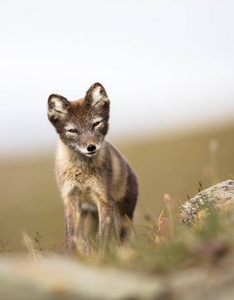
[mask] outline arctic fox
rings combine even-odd
[[[130,228],[129,220],[132,220],[138,196],[138,181],[135,173],[126,160],[114,146],[110,142],[105,141],[105,137],[108,131],[108,126],[110,101],[104,88],[100,83],[94,83],[86,93],[85,97],[76,101],[69,101],[65,98],[59,95],[55,94],[50,95],[48,101],[48,117],[59,135],[59,141],[56,158],[56,172],[57,182],[64,202],[65,210],[66,242],[66,248],[68,253],[78,250],[79,240],[87,246],[87,238],[88,226],[96,229],[98,240],[100,246],[107,242],[114,233],[116,232],[122,242]],[[89,214],[90,221],[85,220]]]

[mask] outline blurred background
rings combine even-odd
[[[63,204],[56,185],[54,170],[54,157],[57,140],[55,131],[47,119],[47,98],[52,93],[58,93],[73,101],[82,97],[91,84],[97,81],[105,86],[111,102],[110,130],[107,138],[114,143],[128,159],[138,174],[140,183],[140,196],[135,223],[142,224],[148,209],[157,215],[163,210],[163,194],[169,194],[175,206],[196,194],[200,183],[205,188],[222,180],[234,177],[234,90],[233,86],[234,74],[234,4],[232,0],[194,1],[185,0],[131,1],[70,1],[8,1],[0,0],[0,88],[1,92],[0,143],[0,239],[8,242],[8,248],[15,252],[24,250],[21,231],[25,230],[30,236],[35,236],[37,230],[42,236],[46,248],[64,240]]]

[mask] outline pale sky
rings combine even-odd
[[[150,133],[155,137],[165,131],[185,128],[208,121],[230,119],[234,116],[234,2],[225,0],[215,1],[194,0],[126,1],[52,1],[0,0],[0,89],[1,93],[0,144],[0,154],[8,154],[27,153],[55,147],[56,135],[46,116],[46,107],[48,96],[52,93],[60,94],[73,101],[84,96],[91,84],[97,81],[105,86],[111,102],[110,138],[135,137]]]

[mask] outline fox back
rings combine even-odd
[[[55,128],[59,136],[59,142],[56,160],[56,174],[58,185],[64,201],[65,209],[66,241],[66,247],[68,252],[79,251],[80,245],[84,249],[88,251],[89,248],[88,243],[89,232],[95,235],[97,230],[100,245],[106,244],[116,231],[122,240],[124,240],[130,228],[129,219],[132,220],[137,200],[138,192],[138,183],[136,175],[126,160],[113,145],[105,140],[109,125],[109,118],[110,102],[104,87],[99,83],[94,83],[86,93],[85,97],[76,101],[69,101],[65,98],[59,95],[51,94],[48,100],[48,118]],[[89,221],[85,220],[89,217]]]

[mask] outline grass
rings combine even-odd
[[[133,237],[132,241],[120,246],[114,246],[108,254],[101,261],[99,257],[96,261],[99,264],[107,266],[112,265],[122,268],[146,273],[150,274],[155,273],[167,273],[173,271],[177,271],[180,269],[187,269],[195,266],[197,267],[206,265],[215,266],[222,263],[223,259],[228,256],[233,256],[234,244],[233,236],[234,232],[234,227],[225,210],[219,214],[211,214],[204,220],[200,220],[193,226],[188,226],[184,225],[175,218],[175,213],[171,213],[172,221],[162,215],[155,223],[149,215],[148,224],[141,233]],[[87,262],[93,261],[93,258],[86,258]]]
[[[183,202],[187,201],[187,196],[192,197],[197,193],[201,182],[204,189],[217,180],[221,181],[233,177],[234,161],[233,151],[234,145],[234,125],[217,130],[178,137],[162,138],[158,139],[154,137],[129,144],[114,143],[127,158],[138,174],[140,185],[140,196],[135,219],[134,226],[137,236],[127,248],[123,247],[117,251],[120,258],[129,251],[137,258],[132,260],[132,264],[137,263],[137,259],[140,254],[139,262],[147,262],[147,257],[159,256],[159,249],[164,246],[164,241],[159,242],[156,234],[157,226],[157,219],[165,207],[164,216],[171,222],[170,212],[165,206],[164,195],[170,195],[170,211],[178,211],[179,201]],[[45,157],[35,157],[22,161],[17,159],[0,163],[0,193],[1,197],[0,202],[0,240],[8,241],[7,248],[15,253],[28,251],[22,239],[22,229],[34,240],[36,229],[44,239],[40,242],[41,246],[35,245],[39,248],[46,249],[56,248],[55,243],[63,245],[64,233],[63,204],[56,185],[54,173],[54,155],[49,155]],[[178,234],[174,231],[170,242],[166,241],[165,247],[170,244],[178,250],[183,234],[189,234],[185,232]],[[135,245],[141,249],[141,254],[135,252]],[[175,262],[179,260],[179,253],[177,258]],[[124,260],[118,264],[124,264]]]
[[[223,259],[228,256],[233,256],[234,246],[233,233],[234,235],[234,224],[230,221],[231,217],[225,209],[219,213],[213,213],[207,214],[205,219],[200,219],[192,226],[183,225],[176,212],[171,209],[170,204],[169,196],[165,195],[166,207],[158,217],[150,211],[146,216],[147,226],[137,225],[132,225],[133,235],[131,239],[122,244],[118,242],[112,242],[107,252],[101,254],[95,247],[90,255],[80,253],[76,255],[77,260],[87,264],[108,267],[112,266],[123,269],[146,274],[166,274],[169,272],[207,265],[212,266],[216,266],[221,264]],[[51,251],[44,249],[42,236],[37,231],[32,239],[25,233],[23,234],[29,255],[32,261],[37,261],[45,257],[49,257],[59,252],[64,256],[64,249],[63,245]],[[171,211],[167,219],[165,215],[166,210]],[[142,227],[139,233],[138,227]]]

